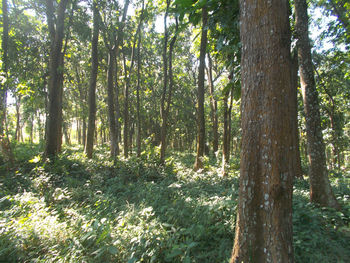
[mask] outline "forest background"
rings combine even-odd
[[[3,1],[1,5],[1,99],[0,206],[1,210],[0,261],[11,262],[34,260],[45,262],[228,262],[233,244],[235,228],[242,133],[241,126],[241,53],[239,11],[238,1],[229,0],[221,1],[162,0],[158,1],[81,1],[77,0],[45,1]],[[341,209],[309,201],[310,195],[307,120],[301,86],[297,80],[297,120],[301,177],[295,179],[293,204],[294,252],[296,261],[346,262],[350,257],[349,239],[350,153],[350,80],[349,67],[350,27],[349,22],[350,4],[341,0],[308,0],[312,45],[312,59],[327,173],[335,197]],[[292,30],[292,54],[296,54],[297,36],[294,1],[291,1],[290,22]]]

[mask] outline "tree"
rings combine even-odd
[[[218,126],[218,109],[217,100],[215,97],[214,91],[214,87],[213,70],[212,59],[209,52],[208,51],[207,58],[208,56],[208,61],[207,74],[209,87],[210,97],[211,116],[212,126],[213,140],[212,142],[214,155],[218,150],[218,143],[219,139]]]
[[[60,145],[59,144],[59,138],[61,134],[60,130],[61,126],[62,106],[61,99],[62,95],[63,73],[63,55],[62,51],[64,35],[64,24],[66,8],[69,0],[61,0],[58,5],[57,10],[57,17],[55,14],[53,0],[46,0],[47,16],[51,44],[50,49],[49,72],[49,92],[48,121],[46,129],[46,142],[45,155],[48,157],[53,157],[58,153]]]
[[[177,17],[175,18],[176,22],[175,31],[174,35],[171,40],[169,46],[169,52],[167,45],[168,41],[169,33],[167,26],[167,19],[169,11],[170,1],[171,0],[167,0],[166,11],[164,17],[164,32],[163,55],[163,89],[161,101],[161,116],[162,120],[161,131],[161,140],[160,159],[160,163],[164,163],[165,159],[165,155],[167,146],[167,138],[168,120],[173,89],[174,84],[173,71],[173,53],[174,47],[177,37],[178,26],[178,22]]]
[[[99,27],[99,16],[98,11],[97,0],[94,0],[92,5],[93,13],[93,29],[91,51],[91,72],[89,90],[89,99],[88,97],[89,110],[88,127],[86,144],[85,149],[88,158],[92,158],[94,139],[95,130],[96,110],[96,83],[98,71],[98,49]]]
[[[197,111],[197,151],[196,158],[194,166],[194,170],[198,170],[203,168],[203,163],[202,158],[204,154],[205,142],[205,126],[204,103],[204,98],[205,90],[204,86],[205,76],[205,61],[207,42],[207,35],[208,11],[206,6],[202,6],[202,26],[201,37],[199,65],[198,76],[198,92],[197,96],[198,100]]]
[[[307,5],[306,0],[295,0],[295,8],[296,30],[298,54],[299,67],[301,87],[303,96],[304,108],[306,119],[307,147],[309,163],[310,195],[311,201],[317,203],[322,206],[326,206],[335,208],[339,208],[339,205],[336,200],[329,181],[326,163],[325,148],[322,133],[318,97],[318,93],[316,89],[311,52],[311,48],[308,35],[308,24]]]
[[[3,28],[2,35],[2,59],[3,63],[2,68],[2,72],[1,77],[4,78],[0,80],[1,84],[0,89],[0,136],[2,136],[5,129],[6,110],[6,106],[7,88],[6,88],[8,65],[8,46],[9,28],[8,9],[7,0],[3,0],[2,3],[2,15],[3,19],[2,24]]]
[[[290,29],[288,12],[289,8],[288,1],[241,0],[241,31],[242,53],[241,65],[242,85],[241,111],[242,117],[242,141],[238,214],[237,218],[235,239],[231,262],[293,262],[292,233],[292,182],[294,175],[291,159],[294,155],[291,149],[293,144],[291,129],[292,125],[291,109],[289,101],[292,95],[290,45]]]
[[[104,25],[104,29],[103,33],[104,41],[108,51],[108,59],[107,82],[107,94],[108,114],[110,138],[110,142],[111,156],[115,157],[119,154],[118,135],[119,131],[118,130],[119,126],[118,124],[118,120],[115,115],[115,107],[117,108],[117,112],[119,112],[119,103],[118,98],[119,92],[117,83],[116,78],[116,60],[119,56],[119,45],[123,43],[123,31],[125,23],[128,8],[129,4],[129,0],[125,0],[121,21],[120,20],[118,30],[119,31],[115,32],[115,27],[112,21],[107,22],[107,17],[105,18]],[[114,89],[116,89],[116,94],[114,93]]]

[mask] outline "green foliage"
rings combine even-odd
[[[24,155],[28,146],[18,145],[16,152],[21,156],[21,165],[17,170],[7,171],[5,177],[1,175],[0,192],[0,261],[13,262],[33,261],[40,262],[228,262],[233,243],[238,193],[238,181],[235,170],[231,168],[232,173],[223,178],[218,175],[218,164],[211,157],[206,162],[206,173],[197,173],[192,170],[194,155],[190,153],[173,153],[164,166],[160,166],[155,162],[134,158],[114,162],[108,158],[108,149],[104,148],[97,149],[94,160],[88,160],[77,148],[66,149],[54,162],[50,161],[43,162],[33,150],[31,155]],[[349,216],[350,212],[348,180],[341,174],[332,174],[332,180],[338,200],[343,203],[344,210],[340,212],[318,208],[308,202],[308,183],[303,180],[296,180],[295,190],[293,223],[294,227],[294,242],[296,262],[308,262],[318,260],[322,262],[345,262],[349,256]]]

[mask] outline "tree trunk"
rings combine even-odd
[[[137,136],[136,140],[137,150],[137,157],[140,157],[141,155],[141,124],[140,105],[141,104],[140,102],[141,76],[141,40],[142,32],[141,30],[139,34],[138,45],[138,49],[137,53],[138,57],[137,73],[137,89],[136,93],[137,101]]]
[[[224,120],[223,135],[222,154],[222,168],[223,176],[227,176],[226,169],[227,171],[226,167],[228,163],[229,159],[229,139],[228,141],[229,133],[229,114],[228,99],[230,90],[229,92],[228,90],[227,94],[225,94],[223,103],[224,113]]]
[[[170,1],[167,1],[167,10],[164,19],[164,35],[163,60],[164,68],[163,91],[161,105],[161,115],[162,119],[161,134],[161,140],[160,163],[164,164],[165,160],[165,155],[167,147],[167,140],[168,118],[169,114],[172,95],[173,85],[174,79],[173,81],[172,61],[173,51],[177,37],[178,21],[176,17],[176,26],[174,35],[170,43],[169,48],[169,52],[167,52],[167,42],[168,38],[167,21],[167,17],[170,4]]]
[[[21,97],[19,94],[17,98],[16,96],[16,126],[15,137],[17,142],[20,142],[21,136],[21,124],[20,126],[21,118],[20,109]]]
[[[242,124],[242,142],[239,199],[235,239],[231,262],[239,263],[244,262],[293,262],[292,233],[292,184],[294,173],[290,158],[295,158],[291,149],[293,144],[291,131],[292,123],[291,111],[289,102],[292,90],[291,79],[290,50],[290,33],[288,12],[289,8],[288,1],[241,0],[241,32],[242,54],[241,66],[242,82],[242,100],[241,104]]]
[[[339,205],[333,193],[329,180],[326,164],[325,148],[322,133],[318,97],[314,76],[313,65],[311,55],[311,48],[308,33],[308,24],[307,5],[306,0],[295,0],[295,6],[296,28],[300,79],[304,103],[304,108],[306,119],[307,147],[308,151],[310,188],[310,197],[311,201],[323,206],[331,207],[339,209]]]
[[[99,22],[97,2],[98,1],[94,0],[92,10],[93,8],[93,32],[92,36],[91,59],[92,63],[91,68],[91,73],[89,87],[89,94],[88,101],[89,109],[88,124],[87,137],[85,147],[85,153],[90,160],[92,158],[94,141],[95,126],[96,114],[96,86],[98,70],[98,49],[99,27]]]
[[[209,51],[207,55],[208,57],[208,71],[207,69],[208,81],[209,85],[210,97],[211,115],[213,138],[213,148],[214,156],[218,149],[218,137],[219,139],[218,130],[218,122],[217,101],[215,97],[214,90],[214,85],[212,71],[212,60],[210,56]]]
[[[6,103],[7,91],[6,82],[7,84],[8,58],[8,38],[9,26],[8,11],[8,7],[7,0],[2,0],[2,25],[3,29],[2,36],[2,59],[3,63],[2,68],[4,76],[3,77],[7,80],[2,84],[0,84],[0,136],[2,136],[5,130],[6,111],[7,111],[6,107],[7,107]]]
[[[54,6],[52,0],[46,0],[47,13],[47,17],[51,41],[49,64],[49,97],[47,135],[46,141],[45,156],[50,157],[54,157],[58,153],[59,147],[59,141],[58,139],[61,135],[60,129],[61,127],[61,115],[62,109],[60,100],[61,96],[60,76],[61,66],[61,62],[63,58],[61,60],[64,34],[64,23],[66,6],[69,0],[61,0],[58,5],[57,16],[56,18],[54,14]],[[56,25],[53,24],[56,19]]]
[[[118,154],[119,150],[117,138],[117,132],[115,115],[114,108],[114,85],[115,63],[115,50],[113,49],[109,49],[108,60],[107,82],[107,91],[108,99],[107,97],[108,111],[108,115],[110,130],[110,146],[111,156],[115,158]]]
[[[129,82],[127,76],[127,71],[126,58],[125,54],[123,55],[124,67],[125,80],[124,95],[124,128],[123,133],[124,153],[124,157],[127,158],[128,158],[129,150],[129,143],[128,139],[129,127]]]
[[[125,0],[124,6],[123,15],[121,19],[119,28],[118,28],[116,44],[115,43],[116,48],[115,49],[116,59],[119,59],[120,52],[120,45],[123,45],[123,41],[124,37],[123,31],[125,26],[126,17],[130,1],[129,0]],[[120,142],[122,137],[121,134],[121,124],[119,120],[120,120],[121,115],[119,101],[119,96],[118,75],[118,64],[116,64],[116,79],[115,88],[116,92],[115,97],[116,117],[117,137],[117,141]]]
[[[301,178],[302,176],[301,158],[300,153],[299,135],[298,126],[298,100],[297,96],[298,82],[298,60],[297,56],[293,54],[293,56],[291,62],[291,67],[293,92],[292,94],[293,96],[290,101],[291,103],[291,107],[292,111],[291,113],[293,117],[293,124],[292,128],[293,136],[293,149],[295,156],[296,157],[291,160],[295,161],[292,165],[294,166],[295,176]]]
[[[205,5],[202,9],[202,30],[201,34],[200,55],[200,61],[198,73],[198,100],[197,117],[198,115],[197,124],[198,133],[197,136],[197,151],[196,160],[194,166],[194,170],[198,170],[203,168],[203,162],[202,158],[204,153],[205,141],[205,127],[204,104],[204,96],[205,92],[204,83],[205,61],[207,41],[207,31],[208,11]]]

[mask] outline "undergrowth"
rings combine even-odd
[[[61,155],[53,162],[41,160],[38,149],[33,147],[28,150],[22,145],[17,150],[19,166],[11,170],[1,167],[0,186],[0,262],[175,262],[228,262],[233,244],[238,190],[238,176],[237,161],[226,178],[220,176],[219,166],[213,157],[205,160],[205,170],[200,173],[193,172],[192,168],[194,157],[191,153],[173,153],[164,166],[159,166],[155,156],[144,153],[142,159],[133,158],[115,161],[109,159],[107,149],[101,148],[96,152],[93,160],[89,160],[76,148],[65,149]],[[336,195],[343,207],[342,212],[316,207],[308,202],[308,183],[303,180],[296,181],[293,200],[294,212],[293,218],[295,262],[349,262],[350,255],[349,206],[349,179],[346,175],[332,174],[332,180]]]

